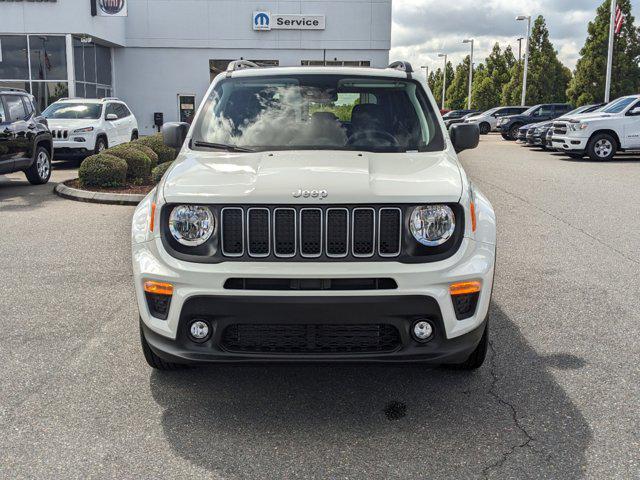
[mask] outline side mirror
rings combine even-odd
[[[635,107],[629,111],[629,115],[633,116],[637,116],[640,115],[640,107]]]
[[[479,144],[480,136],[479,126],[473,122],[468,124],[457,124],[452,126],[450,130],[450,137],[457,154],[465,150],[476,148]]]
[[[111,114],[107,114],[105,118],[106,118],[107,121],[114,121],[118,119],[118,116],[116,114],[110,113]]]
[[[188,123],[180,122],[170,122],[162,125],[162,130],[163,140],[165,145],[176,149],[181,149],[187,136],[190,126]]]

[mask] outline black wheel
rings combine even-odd
[[[501,134],[503,139],[509,141],[510,139],[508,134],[507,133],[503,133]]]
[[[517,124],[511,127],[509,131],[509,139],[513,141],[515,141],[518,137],[519,130],[521,127],[521,125]]]
[[[487,320],[487,322],[484,333],[478,345],[465,362],[455,365],[450,366],[457,370],[470,371],[475,370],[481,367],[485,360],[488,348],[489,324]]]
[[[97,155],[98,154],[102,152],[108,148],[108,143],[106,138],[102,136],[101,136],[97,138],[95,147],[94,151]]]
[[[490,123],[482,122],[479,127],[481,136],[482,135],[486,135],[490,133],[491,129]]]
[[[28,181],[34,185],[46,184],[49,180],[51,175],[51,157],[48,151],[43,147],[37,147],[34,163],[24,172]]]
[[[137,140],[139,137],[138,131],[134,130],[131,135],[131,141]]]
[[[184,368],[184,365],[174,363],[165,361],[154,353],[146,340],[141,325],[140,327],[140,339],[143,353],[146,360],[149,366],[157,370],[168,371]]]
[[[591,160],[598,161],[609,161],[614,157],[617,151],[617,142],[613,136],[605,133],[594,135],[590,140],[587,147],[587,153]]]

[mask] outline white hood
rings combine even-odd
[[[445,151],[429,153],[375,153],[344,151],[285,151],[250,153],[205,152],[187,150],[182,152],[164,181],[163,194],[167,202],[202,203],[310,204],[327,203],[337,204],[372,203],[457,202],[462,194],[461,170],[455,158]],[[294,198],[292,193],[300,190],[325,190],[329,193],[323,201],[318,198]]]
[[[63,129],[64,130],[73,130],[93,126],[100,120],[92,119],[46,119],[50,129],[55,130]]]
[[[600,112],[592,112],[590,113],[578,114],[567,117],[562,117],[559,121],[569,122],[573,120],[577,120],[581,121],[586,120],[591,120],[608,119],[616,115],[613,114]]]

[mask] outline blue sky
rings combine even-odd
[[[458,63],[469,51],[469,46],[462,43],[465,38],[475,38],[475,63],[483,61],[497,40],[503,47],[510,44],[517,56],[518,44],[516,38],[524,36],[526,28],[525,22],[515,22],[515,16],[522,14],[536,16],[541,14],[546,18],[552,41],[562,61],[570,68],[574,67],[586,37],[588,22],[594,18],[596,8],[601,4],[602,0],[457,0],[453,1],[433,0],[393,0],[393,19],[391,60],[408,60],[416,67],[423,65],[436,68],[442,65],[442,60],[437,57],[438,52],[448,53],[453,63]],[[632,0],[633,11],[637,26],[640,15],[640,0]]]

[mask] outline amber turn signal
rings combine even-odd
[[[480,292],[481,288],[481,283],[478,281],[471,281],[467,282],[462,282],[451,284],[449,288],[450,294],[453,296],[463,295],[475,293]]]
[[[156,203],[154,201],[152,204],[151,202],[150,215],[150,223],[149,227],[151,233],[154,231],[155,223]]]
[[[476,214],[475,203],[471,201],[470,206],[470,210],[472,227],[472,231],[475,232],[476,230],[477,223]]]
[[[168,283],[159,282],[153,281],[146,281],[144,284],[144,291],[148,293],[159,295],[166,295],[171,296],[173,293],[173,285]]]

